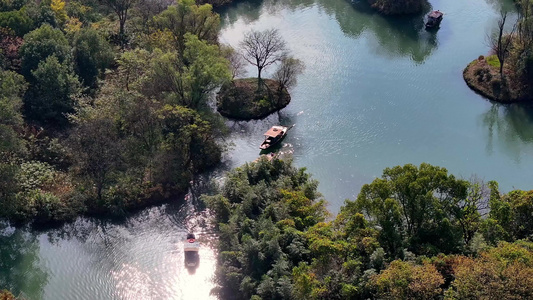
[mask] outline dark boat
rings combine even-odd
[[[264,133],[265,139],[262,144],[261,143],[260,149],[264,150],[270,148],[281,140],[283,139],[287,132],[290,128],[289,127],[281,126],[273,126],[273,127],[268,130],[268,131]]]
[[[439,26],[440,22],[441,22],[443,17],[443,13],[438,10],[430,12],[427,16],[427,20],[425,24],[426,29],[434,28]]]

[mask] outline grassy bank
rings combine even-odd
[[[521,102],[527,99],[519,85],[516,84],[511,80],[506,77],[502,82],[502,78],[499,72],[500,63],[496,56],[492,55],[487,57],[481,56],[477,59],[471,62],[463,71],[463,77],[467,85],[473,90],[479,94],[491,100],[503,103],[508,103]],[[508,72],[508,70],[504,69],[504,74]]]

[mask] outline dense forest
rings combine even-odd
[[[0,154],[0,217],[19,222],[31,221],[42,222],[69,220],[82,213],[95,214],[122,214],[129,209],[144,206],[186,191],[194,175],[216,165],[220,160],[224,145],[219,142],[225,127],[206,102],[214,88],[231,79],[230,65],[218,43],[219,17],[209,4],[197,6],[193,0],[181,0],[173,4],[168,1],[115,1],[13,0],[2,2],[0,6]]]
[[[219,235],[216,295],[223,299],[531,299],[533,295],[533,243],[530,239],[533,233],[533,191],[528,192],[517,190],[504,194],[499,193],[497,182],[484,183],[474,178],[470,180],[459,179],[448,173],[446,169],[428,164],[399,166],[385,169],[381,178],[363,186],[356,200],[347,200],[337,216],[332,219],[326,210],[325,203],[317,191],[317,184],[304,169],[297,169],[288,161],[262,159],[233,170],[218,195],[204,198],[214,213]]]
[[[123,215],[129,210],[164,200],[187,191],[195,175],[219,164],[224,148],[225,123],[210,107],[209,99],[215,89],[231,81],[236,75],[231,60],[234,50],[218,43],[219,17],[209,4],[198,4],[191,0],[41,0],[8,0],[0,2],[0,218],[16,222],[50,223],[71,220],[81,214],[100,215]],[[215,294],[225,299],[533,299],[533,192],[516,190],[502,195],[496,182],[458,179],[443,168],[427,164],[399,166],[383,170],[383,176],[364,186],[356,199],[346,201],[338,215],[332,217],[317,189],[318,185],[305,170],[295,168],[290,161],[261,159],[230,172],[218,195],[203,197],[213,216],[219,236]],[[521,66],[520,78],[530,80],[531,45],[521,42],[531,34],[528,23],[517,23],[518,38],[504,55],[507,65]],[[11,299],[8,292],[0,291],[0,298]],[[424,1],[405,1],[421,7]],[[213,5],[221,5],[230,1],[218,0]],[[372,1],[384,7],[387,1]]]

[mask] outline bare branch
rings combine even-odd
[[[261,81],[261,73],[264,68],[279,61],[286,56],[286,44],[281,37],[276,29],[261,31],[262,32],[252,30],[245,34],[245,39],[239,44],[243,52],[243,58],[248,62],[258,68],[258,80]]]

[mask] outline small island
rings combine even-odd
[[[229,118],[242,120],[259,119],[266,117],[272,113],[280,110],[287,106],[290,102],[291,98],[286,88],[281,88],[277,81],[270,79],[263,79],[264,88],[258,90],[257,78],[247,78],[245,79],[238,79],[223,85],[220,90],[217,96],[217,109],[221,115]]]
[[[240,44],[241,54],[229,47],[223,51],[230,64],[232,71],[233,80],[222,85],[217,97],[217,109],[220,114],[226,117],[239,120],[245,120],[260,119],[282,109],[288,105],[291,99],[288,89],[296,84],[296,76],[303,72],[304,66],[301,61],[288,55],[286,45],[276,29],[272,29],[259,32],[252,30],[245,34],[244,40]],[[252,78],[234,79],[243,73],[244,61],[256,66],[258,71],[257,76]],[[263,69],[278,62],[278,69],[273,73],[273,79],[262,79],[261,74]]]
[[[463,76],[466,83],[470,88],[479,94],[491,100],[506,103],[519,102],[526,99],[520,88],[520,86],[509,80],[504,84],[499,73],[500,62],[495,54],[487,57],[481,56],[477,59],[471,62],[463,71]]]
[[[507,19],[507,13],[503,12],[498,22],[498,30],[490,37],[491,55],[486,57],[482,55],[468,65],[463,72],[463,77],[466,83],[470,88],[488,99],[502,103],[510,103],[531,101],[533,97],[533,55],[531,52],[531,45],[533,42],[533,38],[528,20],[526,20],[527,13],[519,14],[519,17],[509,32],[503,30],[507,27],[506,23]]]

